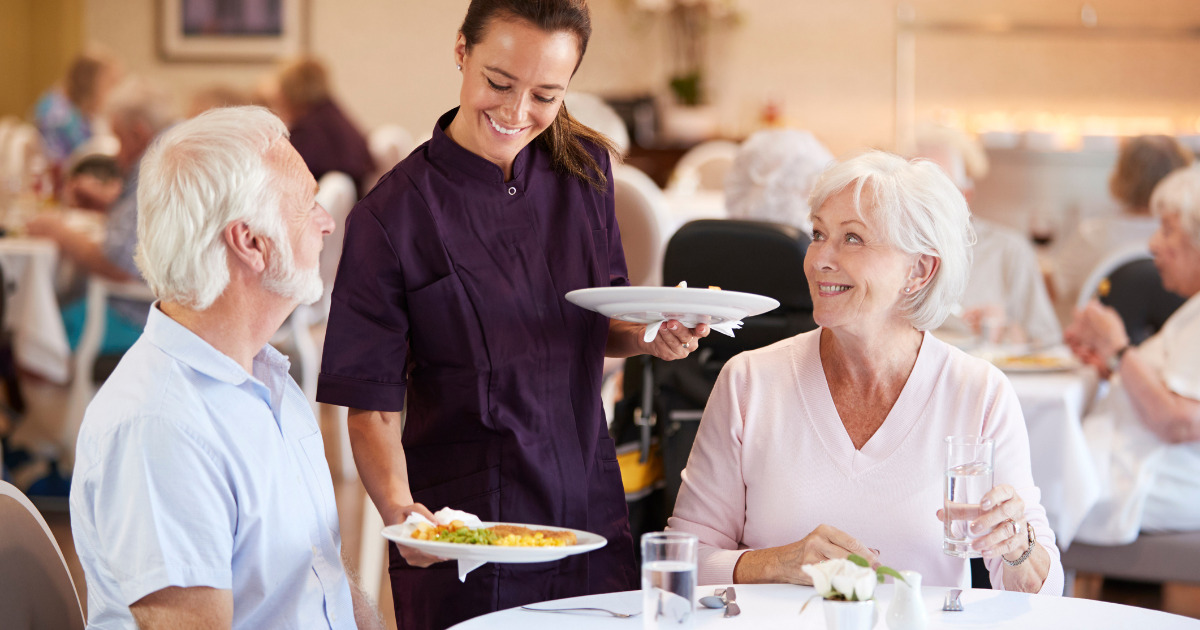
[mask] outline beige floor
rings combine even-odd
[[[1169,584],[1162,588],[1139,584],[1104,582],[1082,576],[1079,595],[1090,598],[1169,611],[1174,613],[1200,618],[1200,586],[1192,585]],[[358,479],[339,479],[335,471],[334,483],[339,512],[343,543],[343,552],[350,570],[357,575],[360,546],[363,540],[361,524],[366,493]],[[86,587],[82,570],[72,540],[68,512],[47,510],[44,514],[64,553],[86,612]],[[376,599],[388,628],[394,630],[395,624],[385,565],[380,581],[381,587]],[[34,384],[32,395],[34,407],[52,407],[57,399],[55,388]],[[326,446],[333,471],[338,470],[337,453],[329,436],[333,435],[332,416],[326,412],[322,418],[322,428],[326,433]],[[45,438],[53,435],[52,425],[39,418]],[[43,434],[29,434],[25,427],[27,439]]]

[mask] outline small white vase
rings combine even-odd
[[[823,610],[825,617],[827,630],[872,630],[877,619],[875,599],[861,601],[851,601],[823,600]]]
[[[891,630],[925,630],[928,626],[928,619],[921,593],[921,575],[915,571],[899,571],[905,581],[896,581],[893,597],[885,616],[887,627]]]

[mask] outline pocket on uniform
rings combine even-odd
[[[409,324],[410,354],[419,366],[479,369],[486,367],[485,357],[481,356],[482,334],[476,314],[457,273],[453,273],[407,294]]]
[[[426,506],[431,511],[436,511],[444,507],[469,512],[478,516],[483,520],[494,520],[498,512],[500,485],[500,466],[491,466],[482,470],[420,489],[413,488],[414,500]]]

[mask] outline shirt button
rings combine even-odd
[[[509,187],[508,192],[511,196],[516,194],[517,190],[515,187]]]
[[[318,550],[316,546],[312,546],[312,553],[314,556],[318,555]]]

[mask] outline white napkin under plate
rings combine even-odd
[[[709,324],[710,329],[734,338],[734,331],[741,328],[743,323],[740,319],[736,321],[729,321],[718,324]],[[645,344],[652,342],[656,337],[662,324],[668,320],[662,320],[646,324],[643,340]],[[694,316],[685,316],[673,318],[688,328],[693,328],[701,322]],[[680,288],[687,288],[687,281],[682,281],[676,286]]]
[[[448,525],[455,520],[462,521],[467,528],[477,528],[482,526],[482,521],[475,515],[463,511],[443,508],[433,514],[436,523],[430,522],[428,518],[416,512],[411,512],[401,527],[401,534],[410,537],[420,524],[435,525]],[[460,581],[465,582],[467,574],[485,563],[485,561],[458,560],[458,573]]]

